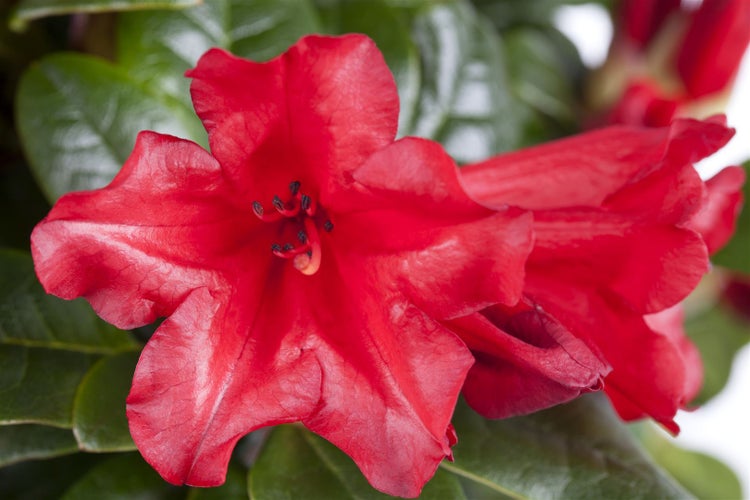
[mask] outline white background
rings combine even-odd
[[[722,393],[694,412],[680,412],[676,420],[682,430],[676,442],[686,448],[703,451],[717,457],[732,467],[742,482],[745,498],[750,498],[750,398],[750,344],[736,356],[729,383]],[[585,64],[590,67],[596,67],[604,61],[612,35],[611,21],[606,11],[598,5],[588,5],[560,8],[556,17],[556,24],[578,47]],[[707,176],[728,165],[741,163],[750,159],[750,51],[747,51],[727,109],[728,123],[737,129],[737,134],[725,148],[699,165],[702,175]],[[746,208],[750,210],[750,200],[746,200]]]

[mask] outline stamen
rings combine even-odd
[[[286,243],[282,248],[284,252],[287,252],[293,249],[294,247],[295,246],[290,243]]]
[[[304,218],[304,224],[307,236],[307,244],[308,250],[305,254],[301,254],[295,257],[294,262],[294,267],[305,275],[311,275],[316,273],[320,267],[321,261],[321,247],[318,232],[314,221],[310,218]]]
[[[326,220],[323,226],[323,228],[326,232],[330,232],[332,231],[334,227],[333,223],[329,220]]]
[[[292,196],[296,196],[299,191],[301,184],[299,181],[294,181],[289,184],[289,189],[292,195]]]
[[[272,202],[272,203],[276,209],[280,212],[282,212],[285,208],[283,201],[282,201],[278,195],[274,195]]]
[[[300,230],[297,234],[297,237],[300,242],[303,243],[303,244],[307,242],[307,236],[304,230]]]
[[[271,246],[272,253],[273,252],[281,252],[282,248],[281,247],[278,243],[273,243]]]
[[[302,194],[300,202],[302,210],[306,211],[310,208],[312,200],[311,199],[311,198],[307,195]]]
[[[264,214],[264,210],[262,205],[261,203],[257,201],[253,201],[252,206],[254,212],[257,217],[262,218]]]

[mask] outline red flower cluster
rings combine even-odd
[[[124,329],[166,318],[143,350],[126,405],[131,432],[143,456],[170,482],[204,486],[221,484],[235,442],[254,428],[298,421],[350,454],[374,487],[394,495],[416,496],[455,442],[450,420],[459,390],[480,413],[494,417],[528,413],[603,387],[626,418],[650,415],[673,429],[672,415],[686,400],[689,366],[679,345],[649,328],[644,316],[671,307],[693,288],[707,267],[706,245],[689,224],[705,191],[691,164],[719,148],[733,133],[720,121],[678,121],[669,129],[613,128],[504,156],[459,170],[438,144],[415,138],[394,140],[399,106],[394,81],[376,47],[366,36],[309,36],[269,63],[252,63],[219,50],[208,51],[190,73],[194,106],[209,134],[211,154],[192,142],[152,132],[141,133],[125,166],[108,187],[63,196],[31,235],[37,275],[48,291],[64,298],[86,297],[100,316]]]
[[[609,80],[607,88],[616,88],[613,97],[616,103],[607,116],[608,123],[642,124],[650,126],[667,126],[674,116],[706,116],[715,112],[715,102],[724,99],[733,81],[750,40],[750,3],[746,0],[704,0],[697,9],[690,10],[678,0],[624,0],[621,5],[616,35],[611,48],[608,64],[604,71]]]

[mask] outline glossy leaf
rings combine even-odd
[[[258,500],[282,498],[303,498],[384,499],[392,497],[378,492],[372,488],[350,458],[330,443],[297,425],[285,425],[274,428],[260,455],[249,472],[248,489],[251,498]],[[443,471],[438,470],[437,474],[425,487],[420,498],[424,499],[465,498],[459,483],[455,478]]]
[[[499,152],[511,149],[519,143],[521,131],[514,118],[512,101],[508,91],[508,77],[500,38],[487,20],[479,16],[468,2],[455,2],[447,4],[436,3],[419,10],[414,18],[412,34],[420,53],[422,72],[422,85],[413,125],[404,129],[402,133],[435,139],[442,143],[453,157],[461,163],[481,160]]]
[[[727,466],[715,458],[702,453],[685,449],[678,446],[662,431],[649,422],[645,422],[636,426],[635,431],[641,442],[657,463],[661,466],[676,479],[689,491],[697,497],[704,499],[721,499],[742,498],[742,488],[734,472]]]
[[[129,391],[133,374],[138,357],[138,353],[125,353],[102,358],[92,367],[81,382],[74,401],[73,430],[76,438],[82,450],[98,452],[115,451],[130,451],[135,449],[128,427],[125,411],[125,400]]]
[[[23,29],[28,21],[48,16],[86,12],[90,13],[139,9],[172,8],[178,8],[197,3],[201,0],[20,0],[13,15],[10,20],[13,29]]]
[[[186,496],[186,500],[244,500],[248,498],[247,479],[247,471],[234,462],[230,462],[225,483],[219,487],[209,488],[191,488]]]
[[[308,0],[262,0],[249,2],[245,0],[206,0],[202,5],[178,11],[146,12],[137,12],[120,15],[118,23],[118,60],[131,76],[158,92],[163,92],[181,101],[187,108],[192,109],[189,91],[189,80],[184,77],[184,72],[194,66],[200,55],[212,47],[223,47],[240,56],[257,60],[267,60],[283,52],[302,35],[319,30],[316,14]]]
[[[70,351],[94,353],[110,353],[129,350],[138,350],[140,346],[131,335],[116,329],[97,318],[87,303],[82,300],[68,302],[46,294],[39,283],[34,273],[31,257],[25,252],[0,249],[0,345],[13,345],[59,349]],[[0,388],[3,384],[3,374],[0,378]]]
[[[78,453],[42,460],[29,460],[0,468],[0,498],[18,500],[28,500],[59,499],[64,491],[98,461],[102,459],[101,455]],[[68,430],[68,434],[73,436]]]
[[[91,469],[68,489],[61,498],[65,500],[101,500],[104,491],[108,498],[134,498],[175,499],[182,498],[183,494],[182,490],[167,483],[136,453],[120,454],[105,460]]]
[[[13,387],[0,392],[0,425],[26,423],[37,423],[70,428],[72,424],[73,399],[78,385],[93,361],[93,356],[76,352],[36,348],[24,348],[27,361],[17,383]],[[13,349],[17,351],[18,347],[0,345],[0,352],[6,349]]]
[[[712,260],[715,264],[750,275],[750,257],[747,250],[750,249],[750,180],[745,182],[743,189],[744,197],[744,207],[737,222],[737,228],[734,235],[727,245],[714,256],[713,255]],[[744,165],[746,173],[750,173],[750,162]]]
[[[26,371],[27,357],[28,350],[21,346],[2,346],[0,349],[0,383],[0,393],[18,386],[21,382]]]
[[[0,426],[0,467],[26,460],[33,459],[48,458],[73,453],[78,451],[77,443],[70,430],[38,425],[28,424],[26,425]]]
[[[584,396],[569,404],[527,416],[494,421],[484,419],[463,404],[458,407],[453,421],[460,439],[454,449],[455,463],[443,462],[441,467],[501,497],[524,498],[626,498],[630,499],[671,498],[686,498],[690,496],[648,460],[601,394]]]
[[[128,75],[126,71],[104,61],[85,55],[60,53],[46,57],[30,68],[21,79],[17,96],[18,127],[24,148],[36,177],[49,201],[53,201],[66,192],[100,187],[108,183],[120,168],[131,151],[139,130],[148,129],[184,137],[201,137],[203,130],[197,118],[179,102],[154,92]]]
[[[728,381],[734,357],[739,350],[750,341],[750,325],[741,318],[735,315],[729,307],[722,305],[717,305],[686,321],[686,330],[689,336],[699,349],[704,367],[704,374],[703,385],[699,394],[692,403],[698,405],[703,404],[722,390]]]

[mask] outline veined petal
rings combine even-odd
[[[446,436],[457,397],[473,359],[460,339],[415,307],[386,280],[377,268],[355,256],[338,259],[335,270],[320,279],[339,281],[339,286],[326,288],[328,295],[307,296],[313,304],[319,338],[315,348],[323,373],[322,397],[316,412],[302,421],[306,426],[335,444],[351,456],[374,487],[389,494],[410,497],[417,496],[423,485],[433,475],[442,458],[451,456],[450,441]]]
[[[609,371],[609,367],[553,317],[538,308],[524,302],[513,308],[495,306],[469,316],[452,320],[446,324],[467,344],[476,360],[469,373],[462,392],[468,403],[478,412],[487,418],[502,418],[529,413],[569,401],[583,393],[601,388],[601,380]]]
[[[566,283],[535,279],[529,288],[529,294],[549,312],[591,348],[596,350],[613,369],[604,380],[604,389],[621,416],[627,420],[650,416],[672,431],[678,431],[673,419],[677,410],[685,405],[686,372],[684,359],[678,347],[668,338],[650,329],[644,321],[643,317],[615,297],[609,298],[600,297],[593,289],[573,287]]]
[[[745,171],[740,167],[726,167],[706,182],[707,195],[699,212],[691,220],[688,226],[701,234],[708,248],[709,253],[713,254],[725,245],[734,233],[738,216],[742,207],[743,199],[742,187],[745,181]]]
[[[512,204],[528,209],[560,208],[581,206],[598,207],[629,184],[633,184],[666,166],[692,168],[691,163],[710,155],[726,143],[733,134],[733,130],[726,127],[722,117],[701,121],[687,119],[675,120],[669,128],[649,128],[613,126],[492,158],[483,162],[461,168],[461,175],[464,186],[471,197],[485,205]],[[640,203],[642,210],[649,205]]]
[[[236,290],[213,293],[204,287],[193,291],[177,310],[159,327],[142,352],[127,401],[127,413],[131,435],[145,459],[170,483],[198,486],[217,486],[224,482],[229,457],[239,438],[258,427],[301,420],[315,408],[321,393],[322,373],[317,357],[300,342],[301,331],[290,335],[259,335],[263,330],[278,332],[279,324],[272,321],[285,318],[283,310],[268,311],[278,317],[258,314],[258,297],[247,297]]]
[[[644,224],[625,215],[593,209],[572,209],[536,211],[534,227],[536,242],[527,267],[527,276],[546,276],[563,283],[583,285],[592,289],[616,294],[636,311],[642,314],[659,311],[676,303],[686,297],[694,288],[708,269],[708,260],[705,245],[697,232],[667,224]]]
[[[32,234],[31,244],[37,275],[48,292],[67,299],[85,296],[100,316],[121,328],[141,326],[172,312],[190,291],[198,287],[220,288],[223,284],[221,256],[232,256],[241,244],[238,234],[249,229],[247,214],[231,204],[229,187],[224,183],[218,163],[204,150],[192,142],[150,132],[143,132],[138,137],[132,155],[109,186],[95,191],[72,193],[61,198]]]
[[[394,139],[398,123],[398,98],[395,82],[374,42],[363,35],[350,35],[341,37],[309,36],[303,38],[282,55],[266,63],[251,62],[218,49],[209,50],[187,74],[193,81],[191,88],[195,109],[208,131],[212,152],[239,190],[263,193],[283,191],[291,180],[299,180],[305,185],[312,183],[324,193],[336,187],[350,170],[361,164],[368,156]]]

